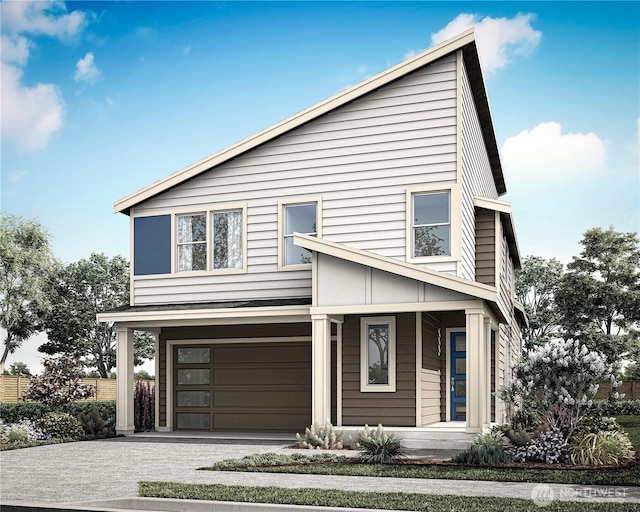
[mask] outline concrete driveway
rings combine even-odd
[[[541,485],[552,489],[555,499],[590,501],[599,496],[598,501],[615,501],[640,503],[640,488],[620,488],[538,484],[360,477],[197,471],[196,469],[227,458],[236,458],[254,453],[289,451],[284,442],[208,442],[189,440],[138,440],[130,438],[71,443],[0,452],[0,500],[4,502],[17,500],[35,502],[72,503],[137,497],[137,482],[142,480],[193,483],[214,483],[248,485],[273,485],[283,487],[309,487],[367,491],[368,490],[476,496],[499,496],[531,499],[539,493]]]

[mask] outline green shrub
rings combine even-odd
[[[327,423],[323,426],[316,424],[306,428],[304,437],[296,433],[297,442],[297,447],[311,449],[343,449],[344,430],[340,431],[335,430],[331,423]]]
[[[506,464],[511,462],[511,458],[507,452],[500,446],[493,444],[484,445],[474,444],[466,450],[454,456],[451,461],[455,462],[472,465],[490,466]]]
[[[365,425],[364,430],[357,432],[356,441],[356,445],[360,453],[360,460],[365,463],[370,464],[377,464],[388,463],[406,456],[406,452],[398,439],[397,441],[395,432],[389,433],[385,432],[383,427],[380,423],[376,430],[369,429],[368,425]]]
[[[585,435],[591,433],[597,433],[603,431],[621,431],[621,428],[614,417],[600,416],[602,417],[594,416],[587,416],[580,421],[573,436]]]
[[[45,414],[52,411],[51,407],[37,402],[20,402],[16,403],[0,403],[0,417],[7,423],[17,423],[25,418],[34,421],[39,419]]]
[[[84,436],[84,430],[79,420],[70,415],[65,413],[52,412],[44,415],[36,424],[37,428],[45,430],[55,439],[68,440],[77,440]]]
[[[479,446],[495,446],[502,449],[503,451],[507,452],[511,450],[513,446],[511,442],[502,430],[498,429],[493,429],[485,433],[479,435],[473,443]]]
[[[621,400],[610,402],[607,400],[595,400],[588,410],[587,413],[593,416],[609,416],[632,415],[640,416],[640,400]]]
[[[511,425],[512,429],[517,430],[530,430],[536,427],[540,423],[536,414],[528,410],[524,409],[520,409],[513,413],[511,420]]]
[[[619,464],[632,458],[632,445],[628,438],[624,433],[617,431],[603,431],[596,433],[589,433],[573,437],[568,449],[569,459],[573,464],[588,465],[600,465]]]
[[[107,409],[111,412],[114,417],[116,412],[116,400],[108,400],[106,401],[82,401],[72,402],[63,406],[59,410],[60,412],[64,412],[73,416],[76,417],[80,414],[91,414],[94,408],[98,408],[101,414]]]

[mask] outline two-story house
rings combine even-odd
[[[216,153],[116,202],[114,210],[131,218],[131,304],[100,315],[99,320],[117,325],[118,433],[133,432],[133,330],[156,333],[157,430],[243,430],[296,432],[315,422],[361,427],[364,423],[418,429],[432,425],[464,426],[467,432],[477,432],[493,421],[505,421],[505,406],[492,393],[510,378],[510,368],[520,352],[520,313],[514,301],[514,271],[521,263],[509,204],[498,199],[506,190],[473,29],[419,54],[230,147]]]

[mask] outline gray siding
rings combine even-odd
[[[434,63],[218,167],[149,200],[135,208],[135,214],[153,215],[179,209],[206,209],[224,203],[246,203],[248,220],[248,270],[246,274],[187,277],[168,276],[134,280],[134,304],[171,303],[191,301],[307,296],[311,294],[311,271],[277,272],[277,200],[311,196],[322,196],[322,238],[405,261],[406,188],[438,183],[454,183],[456,178],[456,58],[452,55]],[[443,263],[430,265],[434,270],[456,273],[455,264]]]
[[[462,277],[472,280],[476,280],[475,255],[475,212],[473,202],[474,195],[497,200],[498,195],[492,173],[466,69],[463,64],[461,79],[461,161],[462,183],[462,245],[461,249],[462,263]]]

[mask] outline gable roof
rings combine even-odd
[[[131,208],[142,202],[261,145],[336,109],[458,50],[462,51],[494,179],[499,195],[506,193],[506,189],[488,101],[476,47],[474,30],[470,29],[413,57],[292,116],[176,172],[144,188],[119,200],[114,203],[114,212],[129,214]]]

